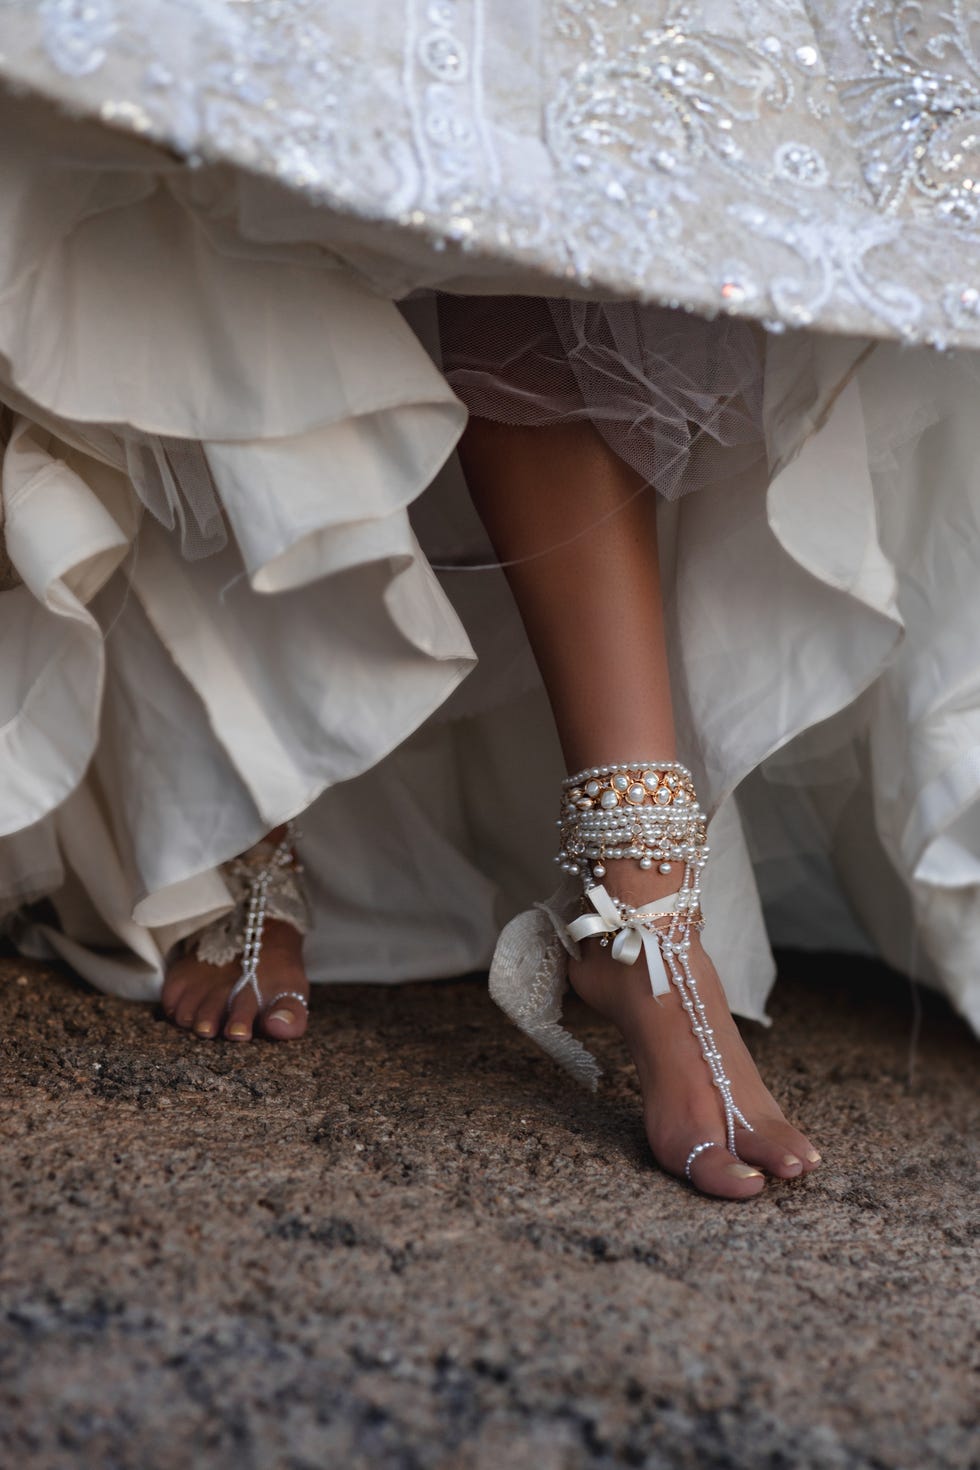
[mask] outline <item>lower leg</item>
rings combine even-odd
[[[462,463],[476,505],[510,580],[553,707],[566,762],[570,771],[632,760],[661,763],[675,760],[675,742],[656,544],[654,497],[589,424],[523,429],[472,418],[461,444]],[[647,1131],[655,1156],[670,1172],[681,1173],[693,1145],[710,1137],[724,1140],[719,1100],[675,986],[656,1002],[642,964],[620,965],[594,939],[583,942],[582,959],[571,966],[570,979],[577,992],[619,1026],[635,1063],[643,1091]],[[762,1083],[732,1019],[716,972],[695,938],[690,959],[736,1097],[754,1128],[736,1135],[741,1163],[719,1148],[702,1151],[692,1166],[693,1181],[706,1192],[738,1198],[759,1192],[764,1182],[754,1163],[783,1178],[798,1175],[818,1160],[807,1140],[787,1123]],[[682,871],[643,870],[634,861],[616,861],[607,885],[625,902],[639,907],[677,891]]]

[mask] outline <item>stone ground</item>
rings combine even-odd
[[[176,1032],[151,1008],[97,996],[69,977],[16,961],[0,962],[3,1013],[3,1260],[0,1272],[0,1464],[26,1470],[190,1470],[594,1470],[615,1466],[942,1470],[977,1462],[969,1375],[976,1328],[975,1168],[966,1140],[976,1122],[973,1043],[941,1004],[928,999],[909,1085],[910,992],[903,982],[832,960],[789,959],[774,998],[774,1029],[748,1028],[765,1076],[826,1155],[821,1172],[742,1206],[705,1200],[657,1172],[644,1150],[633,1083],[611,1032],[580,1010],[574,1021],[609,1068],[597,1099],[573,1089],[495,1011],[481,982],[319,990],[309,1040],[289,1046],[198,1043]]]

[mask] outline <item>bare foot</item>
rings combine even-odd
[[[242,973],[241,957],[224,965],[205,963],[192,950],[175,961],[165,979],[161,1000],[164,1012],[176,1025],[206,1040],[221,1035],[232,1041],[248,1041],[257,1033],[274,1041],[300,1038],[307,1028],[307,1011],[298,1000],[281,995],[291,991],[309,997],[309,984],[303,965],[303,936],[284,920],[266,919],[258,968],[258,981],[263,1000],[261,1008],[251,988],[246,987],[229,1003],[229,995]]]
[[[620,964],[593,938],[582,943],[582,960],[570,964],[569,979],[576,994],[619,1027],[635,1064],[642,1089],[646,1132],[655,1158],[664,1169],[681,1178],[693,1146],[712,1139],[720,1146],[701,1151],[691,1165],[692,1183],[705,1194],[740,1200],[763,1192],[766,1174],[789,1180],[811,1171],[821,1158],[806,1137],[789,1124],[762,1081],[729,1010],[716,970],[693,933],[690,964],[732,1087],[733,1097],[753,1128],[736,1130],[737,1161],[727,1152],[722,1104],[676,989],[655,999],[642,957],[633,967]],[[677,888],[677,880],[639,871],[634,864],[621,863],[608,888],[636,907],[654,900]]]

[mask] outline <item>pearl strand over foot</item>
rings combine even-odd
[[[281,991],[268,1002],[263,1002],[258,979],[258,971],[268,907],[270,885],[280,870],[294,866],[294,824],[289,822],[284,835],[265,863],[249,875],[248,900],[243,939],[241,975],[228,994],[227,1009],[245,988],[252,990],[260,1011],[272,1006],[276,1001],[286,998],[297,1000],[308,1010],[307,998],[298,992]]]
[[[706,820],[698,801],[690,771],[678,762],[635,761],[590,768],[564,780],[558,861],[565,872],[581,877],[586,900],[594,892],[593,906],[601,916],[588,925],[607,946],[614,935],[613,957],[633,964],[643,950],[634,937],[638,929],[656,937],[667,981],[675,987],[722,1105],[726,1143],[706,1139],[693,1148],[683,1171],[690,1181],[693,1161],[707,1148],[723,1146],[736,1158],[735,1128],[753,1129],[737,1105],[690,963],[691,930],[704,927],[701,911],[701,877],[709,852]],[[656,862],[660,873],[669,874],[675,861],[683,864],[682,882],[667,913],[658,905],[646,910],[622,903],[599,886],[608,873],[608,862],[633,859],[646,871]]]

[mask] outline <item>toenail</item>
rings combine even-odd
[[[762,1177],[761,1171],[746,1165],[738,1163],[728,1166],[728,1172],[738,1178],[746,1179]]]
[[[292,1013],[286,1010],[278,1010],[271,1013],[268,1020],[275,1020],[287,1023],[292,1023],[295,1019]]]
[[[784,1164],[791,1167],[800,1166],[802,1161],[798,1157],[791,1153],[787,1153],[783,1157]]]
[[[815,1150],[811,1149],[807,1154],[808,1161],[815,1164],[821,1161],[821,1155]]]
[[[228,1026],[228,1035],[232,1037],[243,1038],[249,1036],[249,1028],[243,1023],[236,1023]]]
[[[196,1034],[205,1037],[210,1036],[214,1029],[211,1023],[204,1022],[206,1023],[199,1023],[195,1028]]]

